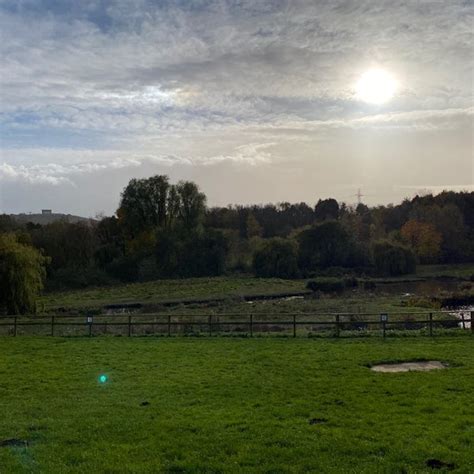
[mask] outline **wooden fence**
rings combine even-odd
[[[190,313],[107,315],[84,316],[70,315],[34,316],[6,316],[0,318],[0,336],[42,335],[57,336],[97,336],[102,335],[141,336],[150,335],[163,336],[192,335],[197,336],[236,335],[247,336],[276,334],[293,337],[301,335],[309,336],[313,335],[338,337],[380,333],[382,337],[401,331],[416,330],[423,335],[432,336],[450,329],[455,330],[464,330],[474,334],[473,311],[457,311],[459,318],[453,318],[453,312],[443,311],[431,312],[391,313],[364,313],[360,314],[348,313],[253,313],[249,314],[231,313],[194,314]]]

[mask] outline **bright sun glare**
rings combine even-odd
[[[363,74],[356,85],[356,96],[358,99],[368,103],[377,104],[382,104],[388,102],[394,95],[397,89],[397,83],[393,76],[386,71],[381,69],[371,69]]]

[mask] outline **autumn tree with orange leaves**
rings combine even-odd
[[[421,263],[433,263],[437,261],[440,254],[442,239],[440,232],[438,232],[433,224],[432,224],[411,219],[403,225],[400,231],[402,239],[412,247]]]

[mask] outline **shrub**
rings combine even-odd
[[[365,267],[369,262],[369,251],[367,245],[356,240],[353,234],[344,225],[337,221],[326,221],[322,223],[315,225],[300,232],[297,237],[299,245],[299,267],[308,274],[312,271],[324,271],[327,276],[343,276],[347,268]]]
[[[348,288],[354,288],[358,287],[358,282],[357,278],[353,277],[347,277],[343,279],[345,287]]]
[[[317,278],[313,280],[307,281],[306,288],[312,291],[320,291],[325,293],[342,292],[345,288],[344,279],[338,278],[333,278],[327,277],[329,278]]]
[[[158,267],[156,263],[156,259],[152,256],[144,257],[140,262],[138,266],[138,281],[147,281],[154,280],[159,278],[159,272]]]
[[[363,283],[363,286],[364,290],[372,290],[376,288],[376,283],[373,281],[369,280],[365,280]]]
[[[179,277],[185,278],[189,277],[216,276],[223,274],[225,270],[225,266],[228,249],[228,242],[224,233],[217,230],[207,230],[203,232],[184,231],[177,229],[173,230],[165,230],[158,233],[155,255],[156,263],[160,278]]]
[[[106,266],[107,273],[116,278],[124,282],[130,282],[137,281],[139,274],[139,266],[140,260],[136,256],[130,255],[132,256],[124,256],[114,259],[111,263]]]
[[[353,245],[349,234],[343,226],[338,221],[326,221],[301,232],[298,237],[299,245],[299,262],[300,268],[309,271],[314,270],[319,268],[323,269],[335,266],[345,266],[349,259],[349,256],[352,251]]]
[[[228,243],[226,237],[221,231],[215,230],[207,230],[201,234],[189,239],[184,247],[185,251],[185,258],[179,268],[188,266],[188,272],[184,272],[181,276],[217,276],[223,274],[225,270],[225,266],[228,249]]]
[[[441,307],[440,303],[437,301],[431,298],[425,297],[410,297],[406,302],[408,307],[413,307],[433,309],[440,309]]]
[[[415,271],[416,267],[415,257],[412,251],[408,248],[402,245],[386,241],[378,241],[373,246],[373,259],[376,273],[385,276],[394,276],[412,273]]]
[[[329,277],[343,277],[348,271],[346,268],[337,266],[332,266],[320,271],[319,274],[320,276]]]
[[[293,278],[297,276],[297,247],[295,241],[279,238],[272,238],[265,242],[255,253],[253,259],[253,268],[256,276],[261,277]]]
[[[62,268],[52,272],[46,283],[46,289],[49,291],[61,291],[72,288],[77,289],[85,288],[89,286],[101,286],[116,283],[116,280],[102,270],[93,267],[86,269]]]

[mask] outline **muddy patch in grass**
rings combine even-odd
[[[325,418],[313,418],[309,420],[309,424],[312,425],[322,424],[327,423],[328,420]]]
[[[403,362],[383,363],[371,365],[370,368],[373,371],[378,372],[395,373],[399,372],[422,371],[427,371],[445,369],[449,366],[442,361],[430,360],[428,361],[409,361]]]
[[[8,439],[0,440],[0,447],[28,447],[28,441],[14,438],[12,438]]]
[[[445,462],[437,459],[429,459],[426,463],[427,467],[428,467],[434,470],[453,470],[457,467],[454,463]]]

